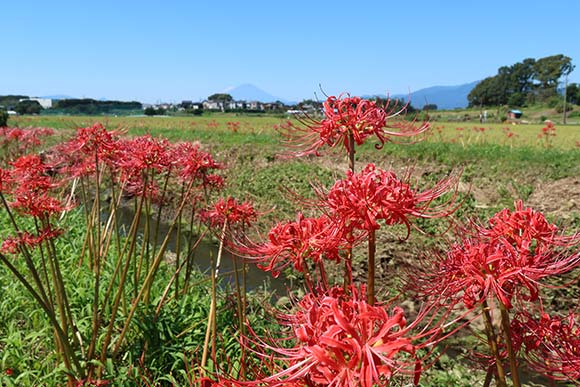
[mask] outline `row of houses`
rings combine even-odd
[[[205,100],[201,102],[196,102],[185,100],[178,104],[170,103],[160,103],[151,105],[147,104],[142,105],[144,108],[151,107],[168,111],[177,110],[196,110],[219,111],[269,111],[282,110],[287,108],[287,106],[280,102],[263,103],[259,101],[229,101],[225,102],[221,101],[215,101]]]
[[[188,101],[182,101],[181,106],[184,107],[189,106],[193,109],[197,109],[221,111],[230,110],[240,110],[263,111],[267,111],[284,109],[285,107],[284,103],[278,102],[265,103],[258,101],[246,101],[242,100],[222,101],[216,101],[206,100],[199,103],[195,103]]]

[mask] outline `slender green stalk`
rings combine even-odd
[[[349,146],[349,152],[348,157],[349,155],[349,168],[354,174],[355,170],[355,145],[354,134],[351,132],[349,132],[349,138],[348,136]]]
[[[113,357],[117,355],[123,342],[130,324],[140,302],[145,292],[150,288],[158,268],[164,256],[166,248],[172,233],[176,226],[177,214],[171,223],[164,240],[161,246],[139,291],[133,302],[115,346],[113,350]],[[181,211],[186,202],[184,200],[177,210],[177,212]],[[189,186],[188,191],[193,187]]]
[[[343,285],[345,292],[348,292],[348,288],[352,283],[352,247],[348,247],[346,250],[346,253],[344,269],[344,276]],[[349,151],[348,155],[349,161],[349,167],[350,171],[354,173],[355,169],[355,144],[353,132],[349,132],[348,140],[349,144]]]
[[[42,282],[42,281],[30,254],[26,246],[21,246],[20,250],[25,261],[27,267],[31,275],[38,290],[40,296],[47,306],[53,306],[52,297],[49,297],[46,292],[45,287]],[[0,192],[0,198],[4,207],[6,210],[10,220],[15,232],[19,235],[22,234],[19,227],[2,192]]]
[[[221,230],[220,241],[217,257],[215,263],[215,267],[213,268],[211,288],[211,301],[205,338],[202,357],[201,368],[203,371],[205,368],[207,359],[209,344],[210,335],[211,336],[212,348],[212,359],[215,365],[216,359],[215,351],[216,343],[216,338],[217,334],[216,329],[216,316],[217,294],[217,283],[220,267],[225,235],[227,227],[227,217]],[[213,258],[212,263],[213,265]]]
[[[370,230],[368,237],[368,263],[367,284],[368,290],[367,299],[368,297],[367,303],[372,306],[375,302],[375,266],[376,244],[376,235],[375,230]]]
[[[99,299],[101,283],[101,223],[100,219],[101,211],[100,199],[101,193],[101,181],[98,149],[95,149],[95,164],[96,188],[94,204],[95,208],[93,221],[94,225],[92,229],[95,233],[90,251],[93,258],[94,276],[94,285],[92,312],[92,328],[91,337],[87,354],[87,360],[94,360],[96,345],[100,326]],[[94,368],[94,364],[90,362],[88,375],[91,376]]]
[[[498,350],[497,341],[497,336],[494,329],[492,321],[489,307],[487,301],[484,301],[482,305],[482,314],[484,321],[487,339],[488,339],[488,345],[490,349],[495,360],[496,367],[497,371],[497,387],[507,387],[506,378],[505,372],[502,365],[502,360]]]
[[[167,193],[168,189],[167,189],[171,174],[171,165],[166,174],[164,181],[163,188],[161,192],[161,197],[159,201],[156,218],[155,227],[156,225],[155,231],[153,237],[153,245],[152,243],[153,250],[152,255],[155,256],[158,242],[159,232],[160,227],[162,220],[163,202],[164,204]],[[181,218],[181,216],[178,217]],[[183,187],[182,190],[183,192]]]
[[[501,315],[501,320],[503,331],[504,338],[506,346],[508,353],[510,364],[511,377],[514,387],[521,387],[517,362],[516,355],[514,351],[511,336],[511,326],[510,322],[509,313],[506,307],[503,303],[499,302],[499,306]]]
[[[172,285],[178,278],[181,270],[186,266],[187,260],[181,261],[181,263],[169,281],[158,303],[155,314],[155,318],[157,318],[165,301],[167,298]],[[199,245],[205,236],[207,231],[205,231],[199,237],[196,242],[194,249]]]
[[[56,333],[64,352],[65,366],[70,369],[71,367],[71,361],[77,374],[82,378],[85,376],[84,369],[81,365],[74,351],[71,346],[67,336],[64,332],[57,319],[52,308],[47,304],[44,301],[40,295],[16,267],[2,254],[0,254],[0,259],[24,286],[44,311],[47,315]]]
[[[101,356],[101,362],[104,363],[106,359],[106,355],[108,347],[111,341],[113,331],[115,327],[115,321],[121,299],[124,293],[124,289],[130,265],[134,260],[132,259],[137,240],[137,233],[140,221],[142,206],[143,208],[144,199],[142,196],[138,202],[138,209],[135,214],[130,230],[129,245],[129,249],[126,254],[119,255],[118,264],[120,264],[125,256],[125,263],[117,286],[117,290],[111,311],[108,327],[102,347]],[[112,281],[108,288],[112,289],[114,281]],[[122,250],[125,251],[127,244]],[[136,285],[134,289],[138,289]]]

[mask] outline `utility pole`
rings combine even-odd
[[[565,76],[564,98],[563,107],[563,124],[566,124],[567,106],[566,107],[567,99],[567,89],[568,73],[566,73]]]

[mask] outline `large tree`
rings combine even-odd
[[[209,101],[217,102],[221,102],[224,103],[233,101],[233,97],[229,94],[225,93],[217,93],[210,95],[208,98]]]
[[[566,91],[566,96],[567,102],[572,103],[570,104],[580,105],[580,87],[577,83],[573,83],[569,85],[568,84]]]
[[[503,75],[498,74],[498,75],[484,79],[469,93],[468,97],[469,105],[472,106],[494,106],[506,104],[508,100],[508,94],[506,88],[507,78],[505,74]]]
[[[526,101],[533,100],[538,96],[542,98],[553,95],[557,92],[558,81],[562,76],[570,74],[574,68],[569,57],[560,54],[539,59],[528,58],[511,66],[503,66],[498,69],[497,75],[484,79],[468,95],[469,106],[487,106],[508,104],[514,106],[525,106]]]
[[[560,54],[539,59],[534,63],[535,75],[535,79],[539,82],[542,89],[557,91],[558,81],[562,76],[569,75],[573,70],[575,66],[571,62],[571,58]]]
[[[34,100],[21,100],[15,107],[15,111],[19,114],[39,114],[43,109],[43,108],[38,101]]]

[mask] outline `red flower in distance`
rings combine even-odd
[[[202,219],[209,222],[212,227],[221,228],[227,221],[227,225],[231,227],[238,226],[250,226],[257,218],[257,214],[250,202],[239,203],[232,197],[227,198],[221,198],[209,209],[201,212]]]
[[[384,107],[379,106],[376,102],[344,94],[337,97],[331,96],[324,102],[323,107],[324,118],[319,121],[313,120],[308,117],[302,120],[305,128],[293,125],[288,128],[280,127],[281,133],[288,138],[297,150],[296,155],[318,154],[318,152],[323,146],[334,147],[340,144],[349,152],[354,151],[351,147],[349,138],[352,134],[355,144],[361,145],[370,137],[376,137],[379,143],[375,146],[379,149],[393,137],[408,137],[417,135],[426,131],[429,127],[428,122],[416,127],[413,122],[401,120],[394,121],[406,111],[406,105],[396,111],[397,106],[389,107],[389,100]]]
[[[341,288],[332,288],[326,292],[318,294],[309,293],[297,304],[295,313],[280,316],[280,323],[290,328],[291,336],[280,339],[281,345],[267,343],[263,341],[250,341],[258,346],[259,355],[285,363],[286,367],[274,374],[252,383],[256,385],[281,386],[287,383],[296,383],[309,386],[334,386],[338,387],[388,385],[393,375],[397,373],[411,375],[417,385],[422,369],[422,363],[417,354],[417,350],[432,345],[437,329],[426,329],[416,333],[412,332],[419,326],[420,318],[408,325],[402,308],[394,307],[390,313],[387,305],[367,305],[364,289],[360,292],[354,287],[348,296]],[[296,344],[292,347],[288,347],[288,339]]]

